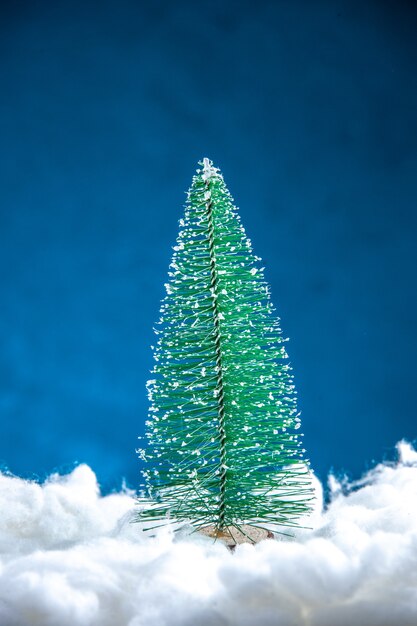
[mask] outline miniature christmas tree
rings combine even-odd
[[[204,159],[193,179],[174,253],[156,332],[158,339],[154,354],[154,379],[149,381],[150,418],[147,422],[147,447],[138,453],[148,463],[143,475],[153,504],[141,512],[139,518],[153,520],[156,526],[169,520],[191,522],[197,530],[211,525],[219,532],[231,528],[243,530],[246,525],[262,525],[295,526],[299,518],[309,511],[312,493],[308,463],[302,457],[295,389],[278,319],[275,315],[259,258],[254,255],[221,174],[208,159]]]

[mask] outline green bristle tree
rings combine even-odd
[[[154,379],[149,381],[150,417],[147,423],[147,446],[138,453],[148,463],[143,473],[152,504],[140,512],[139,519],[155,521],[154,527],[167,521],[190,521],[196,529],[211,525],[218,530],[245,525],[261,525],[296,526],[298,519],[310,511],[312,496],[311,479],[307,461],[303,460],[298,429],[301,423],[297,413],[295,389],[278,319],[275,315],[259,258],[253,255],[250,241],[245,234],[231,196],[218,169],[208,159],[204,159],[192,181],[174,253],[156,332],[158,338],[154,353]]]

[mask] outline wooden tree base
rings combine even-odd
[[[256,544],[265,539],[273,539],[274,535],[270,530],[245,524],[240,526],[241,531],[234,527],[226,527],[221,530],[217,529],[214,525],[207,526],[200,529],[199,532],[204,535],[223,542],[232,550],[238,545],[244,543]]]

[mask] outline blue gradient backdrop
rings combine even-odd
[[[164,2],[87,2],[3,2],[0,15],[0,413],[0,463],[15,473],[35,478],[85,460],[96,470],[105,490],[119,486],[123,477],[134,487],[138,482],[137,435],[142,433],[147,411],[145,384],[152,366],[150,344],[184,199],[198,160],[207,155],[221,167],[257,254],[263,258],[275,305],[281,317],[298,386],[306,444],[313,466],[323,478],[331,467],[356,477],[374,461],[392,457],[394,444],[401,438],[416,439],[416,349],[417,63],[417,11],[413,3],[376,1]]]

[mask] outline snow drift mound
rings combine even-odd
[[[296,538],[264,541],[256,546],[242,545],[232,555],[223,545],[204,538],[185,534],[179,539],[165,528],[152,538],[143,532],[140,525],[130,523],[134,507],[133,493],[127,491],[101,497],[94,472],[83,464],[66,476],[53,475],[42,485],[0,473],[0,626],[13,626],[353,626],[415,626],[417,622],[417,452],[406,442],[397,445],[400,459],[396,465],[378,465],[361,480],[352,485],[341,484],[331,477],[332,502],[323,513],[319,497],[317,509],[309,521],[315,530],[298,530]],[[319,496],[322,490],[317,480],[316,487]]]

